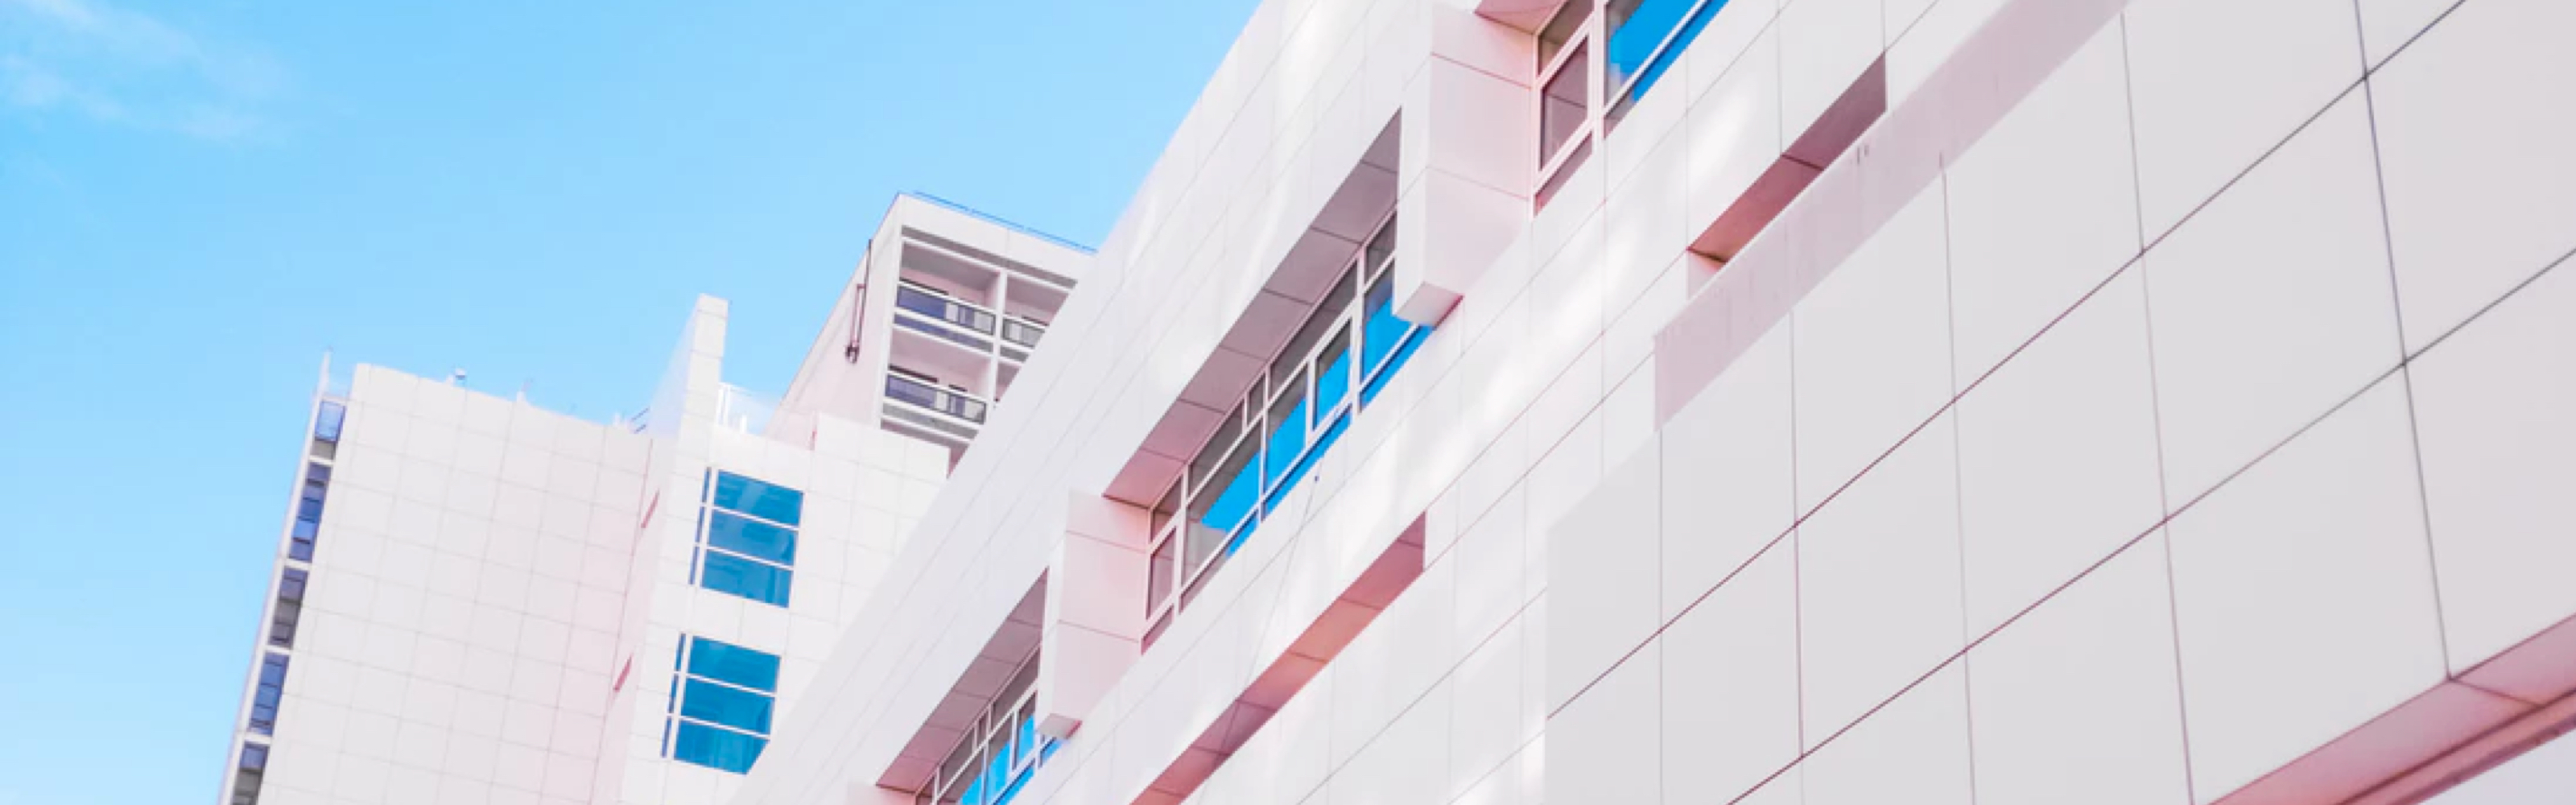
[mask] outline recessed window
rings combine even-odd
[[[1539,34],[1539,56],[1535,67],[1539,89],[1536,113],[1539,135],[1537,161],[1539,182],[1534,198],[1541,207],[1591,153],[1591,143],[1599,128],[1595,111],[1597,46],[1599,21],[1594,0],[1571,0],[1560,7]]]
[[[313,558],[331,474],[331,466],[309,462],[306,476],[301,486],[290,533],[289,555],[292,559],[309,562]]]
[[[1728,0],[1611,0],[1604,10],[1606,35],[1605,61],[1606,96],[1612,99],[1607,114],[1611,127],[1670,69],[1687,47],[1725,5]]]
[[[1060,742],[1037,731],[1035,692],[1036,656],[1033,652],[976,717],[959,742],[938,767],[927,787],[915,793],[919,802],[971,805],[1006,805],[1014,800],[1042,763],[1053,755]]]
[[[782,607],[789,601],[803,495],[800,491],[728,472],[712,471],[701,516],[693,582],[702,587]]]
[[[666,721],[665,755],[677,760],[739,774],[747,772],[763,750],[772,727],[779,662],[775,655],[702,637],[687,637],[675,662],[675,674],[671,697],[672,707]]]
[[[1152,640],[1173,613],[1190,601],[1204,580],[1250,537],[1268,511],[1280,505],[1428,336],[1430,329],[1393,316],[1390,266],[1393,261],[1394,218],[1390,215],[1343,269],[1343,274],[1269,363],[1269,369],[1220,422],[1150,514],[1155,536],[1148,560],[1147,602]]]
[[[1595,144],[1668,70],[1727,0],[1612,0],[1598,5],[1592,0],[1572,0],[1563,5],[1540,32],[1536,72],[1540,88],[1536,113],[1539,135],[1537,205],[1543,207],[1595,150]]]
[[[345,420],[346,406],[339,402],[326,400],[319,404],[316,412],[311,443],[311,453],[315,458],[330,459],[335,458],[337,446]]]
[[[282,689],[288,666],[288,656],[277,651],[264,654],[258,673],[257,682],[247,726],[250,731],[262,735],[273,735],[282,697]]]
[[[292,649],[308,579],[307,570],[290,567],[283,570],[279,581],[269,637],[270,646]]]
[[[1540,113],[1541,148],[1540,159],[1543,163],[1552,161],[1574,137],[1583,133],[1589,117],[1590,82],[1587,45],[1578,45],[1545,84]]]
[[[1589,23],[1594,9],[1594,0],[1568,0],[1550,19],[1540,32],[1538,62],[1543,66],[1553,63],[1556,56],[1562,52],[1567,44],[1580,35],[1584,26]]]
[[[269,749],[268,745],[245,742],[241,749],[230,801],[231,805],[256,805],[263,780]]]

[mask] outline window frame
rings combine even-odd
[[[770,741],[777,717],[776,668],[780,661],[779,655],[694,634],[684,634],[674,653],[674,670],[665,716],[665,732],[660,756],[676,761],[735,774],[744,774],[763,752]],[[767,719],[771,729],[756,731],[686,714],[690,686],[699,683],[759,697],[768,701]],[[701,672],[693,667],[702,642],[712,643],[729,650],[747,652],[767,658],[772,665],[770,689],[762,689]],[[682,731],[689,726],[751,738],[754,742],[749,761],[739,770],[680,755]]]
[[[1641,0],[1629,7],[1630,15],[1614,26],[1610,20],[1616,0],[1569,0],[1560,4],[1538,36],[1544,40],[1571,13],[1581,13],[1581,21],[1565,27],[1566,39],[1551,52],[1543,41],[1533,65],[1532,119],[1540,137],[1532,193],[1533,210],[1543,208],[1591,155],[1650,87],[1672,68],[1681,53],[1725,6],[1729,0],[1691,0],[1628,75],[1613,76],[1611,48],[1632,19],[1634,11],[1655,0]],[[1584,116],[1573,132],[1551,150],[1546,131],[1552,85],[1570,69],[1583,69]]]
[[[964,734],[934,768],[928,781],[914,793],[916,803],[958,802],[967,805],[1002,805],[1012,800],[1038,767],[1057,750],[1061,741],[1036,729],[1038,651],[1032,650],[1003,685],[998,694],[977,713]]]
[[[1603,19],[1604,71],[1601,75],[1604,98],[1603,131],[1614,130],[1626,113],[1637,104],[1647,86],[1639,85],[1649,79],[1660,80],[1680,54],[1727,4],[1730,0],[1694,0],[1675,19],[1675,24],[1665,31],[1630,75],[1624,76],[1617,87],[1609,86],[1607,47],[1625,25],[1614,28],[1607,24],[1608,6],[1606,2],[1594,13]]]
[[[1581,7],[1584,17],[1572,27],[1565,40],[1553,53],[1540,52],[1546,57],[1534,63],[1531,117],[1539,135],[1532,196],[1534,209],[1544,207],[1561,185],[1588,159],[1603,129],[1603,89],[1606,66],[1606,32],[1602,30],[1607,0],[1568,0],[1554,12],[1544,30],[1554,29],[1562,15]],[[1570,69],[1583,69],[1583,108],[1582,119],[1565,139],[1550,149],[1544,128],[1552,95],[1547,88]]]
[[[1370,360],[1374,341],[1369,333],[1374,296],[1392,280],[1396,215],[1389,210],[1342,268],[1334,284],[1242,395],[1150,507],[1144,596],[1149,645],[1179,609],[1186,607],[1204,583],[1307,475],[1433,328],[1396,318],[1404,326],[1384,329],[1378,339],[1390,342]],[[1225,493],[1245,473],[1251,473],[1251,499],[1244,517],[1213,537],[1198,537],[1204,505]],[[1293,455],[1271,456],[1283,417],[1297,415],[1303,432]],[[1335,355],[1341,364],[1340,394],[1326,406],[1316,405]],[[1213,545],[1203,556],[1192,552],[1194,538]],[[1243,467],[1229,474],[1223,468],[1250,453]],[[1230,439],[1232,443],[1207,462],[1213,448]],[[1383,316],[1393,316],[1391,299]],[[1297,346],[1309,331],[1314,337]],[[1294,396],[1286,411],[1277,410]]]
[[[692,586],[785,609],[793,599],[796,548],[803,535],[801,529],[803,490],[710,466],[704,476],[699,517],[695,529],[689,581]],[[716,491],[725,476],[796,494],[796,523],[781,522],[748,512],[718,504]],[[755,524],[784,530],[788,537],[787,559],[783,562],[719,545],[712,538],[719,515],[733,517]],[[772,600],[709,584],[708,566],[710,553],[775,571],[780,579],[778,600]]]

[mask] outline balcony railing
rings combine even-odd
[[[1024,347],[1035,348],[1046,331],[1044,326],[1016,318],[1004,318],[1001,323],[1000,336],[1005,340]]]
[[[898,308],[989,336],[994,334],[997,317],[992,313],[964,302],[921,290],[909,285],[898,285],[895,303]]]
[[[719,385],[715,418],[719,427],[746,433],[761,433],[778,406],[775,402],[728,383]]]
[[[936,387],[903,375],[888,373],[885,393],[889,398],[980,425],[985,420],[988,404],[981,400],[946,389]]]

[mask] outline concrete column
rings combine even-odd
[[[1417,323],[1436,325],[1529,222],[1536,167],[1536,103],[1531,85],[1536,42],[1529,34],[1451,3],[1422,3],[1416,12],[1429,15],[1417,29],[1429,39],[1428,58],[1409,82],[1400,119],[1398,238],[1393,305],[1398,316]]]
[[[1053,737],[1069,737],[1140,655],[1144,631],[1144,595],[1148,569],[1148,519],[1146,510],[1100,496],[1074,493],[1068,501],[1064,534],[1052,559],[1047,581],[1038,683],[1039,729]]]

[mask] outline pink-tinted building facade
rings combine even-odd
[[[1025,380],[1035,403],[1005,406],[896,561],[911,586],[873,599],[824,669],[833,691],[792,713],[737,802],[756,805],[962,799],[1060,804],[2411,802],[2555,734],[2576,681],[2574,464],[2576,281],[2552,270],[2576,244],[2576,103],[2545,90],[2576,78],[2560,3],[2378,0],[1732,0],[1724,4],[1278,0],[1263,4],[1130,208]],[[1039,750],[956,751],[1002,710],[1028,714]],[[1422,331],[1384,377],[1369,338],[1379,305]],[[1354,394],[1318,383],[1335,332],[1356,332]],[[1030,703],[988,678],[1034,646]],[[1353,298],[1349,330],[1311,330]]]
[[[2543,803],[2576,792],[2576,742],[2553,742],[2576,708],[2576,277],[2561,269],[2576,244],[2576,56],[2576,5],[2524,0],[1273,0],[1262,4],[1031,356],[907,532],[729,799],[741,805],[949,803],[1119,805],[2130,803]]]

